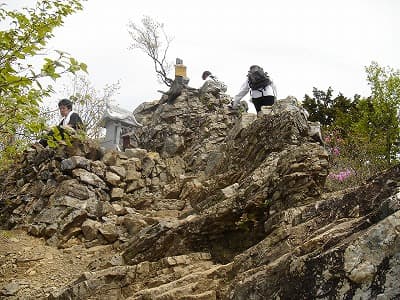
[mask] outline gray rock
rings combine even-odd
[[[119,235],[119,234],[117,231],[115,224],[109,223],[105,223],[100,226],[98,230],[104,237],[108,242],[112,243],[118,239]]]
[[[87,171],[83,169],[74,169],[73,171],[73,175],[78,178],[81,182],[89,184],[93,186],[105,189],[106,187],[106,185],[104,181],[96,175]]]
[[[90,219],[86,219],[83,223],[81,227],[84,238],[88,241],[92,241],[92,240],[96,239],[99,227],[101,226],[101,223]]]
[[[89,171],[90,167],[90,163],[91,161],[83,157],[79,156],[72,156],[72,157],[65,159],[61,161],[61,169],[62,171],[71,170],[77,168],[81,168],[85,169]]]

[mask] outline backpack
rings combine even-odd
[[[249,85],[252,90],[262,90],[267,86],[271,84],[272,82],[267,73],[260,67],[257,67],[252,69],[252,70],[248,72],[248,79]]]

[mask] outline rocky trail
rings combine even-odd
[[[10,231],[0,231],[0,293],[1,297],[9,299],[42,299],[47,297],[53,292],[80,276],[82,273],[90,271],[91,265],[97,261],[99,257],[105,258],[110,257],[115,253],[112,245],[101,245],[87,249],[81,245],[77,245],[64,249],[60,249],[51,246],[47,246],[44,239],[31,236],[22,230],[12,230]]]

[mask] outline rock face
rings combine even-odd
[[[231,101],[227,96],[205,91],[184,89],[171,105],[165,99],[142,104],[134,113],[143,126],[136,134],[138,147],[121,152],[104,152],[92,142],[76,143],[73,147],[61,146],[56,149],[40,149],[26,153],[14,167],[1,175],[0,214],[2,227],[26,229],[32,235],[45,238],[49,245],[64,248],[83,243],[88,248],[103,244],[111,244],[121,252],[110,260],[100,260],[73,282],[51,294],[50,299],[398,299],[400,295],[398,280],[400,273],[400,198],[399,194],[400,168],[396,167],[358,187],[335,194],[324,193],[324,183],[329,171],[328,156],[302,110],[290,98],[281,100],[262,116],[229,111],[225,106]]]

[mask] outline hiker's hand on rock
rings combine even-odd
[[[238,109],[238,105],[236,105],[232,103],[230,103],[229,105],[228,103],[228,108],[232,110],[237,110]]]

